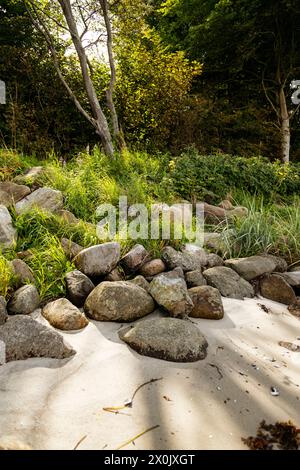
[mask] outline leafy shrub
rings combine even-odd
[[[226,155],[213,155],[207,156],[199,155],[196,150],[191,149],[170,162],[170,182],[175,192],[188,199],[205,199],[206,193],[212,191],[215,195],[215,202],[225,197],[227,193],[231,192],[236,189],[244,190],[253,195],[258,194],[264,196],[266,200],[270,200],[277,195],[286,198],[300,191],[300,164],[283,165],[279,163],[274,164],[261,157],[244,158]]]

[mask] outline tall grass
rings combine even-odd
[[[6,297],[10,291],[12,286],[14,282],[14,275],[12,270],[7,259],[0,253],[0,295]]]
[[[224,235],[225,251],[226,257],[245,257],[258,254],[267,253],[284,257],[290,263],[297,261],[300,257],[300,198],[296,195],[290,205],[264,202],[264,198],[260,196],[252,196],[243,192],[238,192],[235,197],[235,202],[248,208],[249,212],[248,217],[242,218],[238,218],[233,222],[228,222],[220,228]],[[229,230],[230,236],[225,237]]]

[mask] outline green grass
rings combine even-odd
[[[11,291],[12,286],[13,286],[15,281],[15,277],[9,264],[9,262],[6,257],[5,257],[0,252],[0,295],[5,297],[6,298]]]
[[[234,236],[224,237],[226,247],[224,251],[225,258],[236,257],[245,257],[258,254],[267,253],[277,255],[285,258],[290,264],[296,261],[300,258],[300,198],[296,195],[290,204],[265,202],[263,197],[257,196],[252,196],[243,192],[238,192],[235,196],[235,203],[247,207],[249,211],[248,217],[236,219],[233,223],[227,223],[219,227],[219,230],[225,234],[229,229]]]
[[[34,272],[41,297],[43,302],[65,295],[65,274],[75,268],[66,257],[61,247],[60,240],[65,237],[85,247],[103,242],[97,238],[94,224],[97,222],[96,209],[99,204],[108,203],[118,206],[120,196],[127,196],[129,205],[135,203],[143,203],[148,206],[155,202],[164,202],[171,204],[180,200],[185,195],[186,187],[192,195],[195,185],[207,184],[204,175],[201,182],[198,178],[183,180],[185,184],[183,193],[172,182],[173,161],[166,155],[157,155],[153,156],[143,153],[125,153],[112,160],[102,155],[96,147],[91,155],[81,153],[63,167],[54,155],[44,164],[48,171],[40,177],[39,184],[63,191],[66,207],[82,221],[78,224],[69,225],[59,216],[37,210],[18,216],[12,211],[14,222],[18,232],[18,240],[15,249],[0,255],[0,294],[9,297],[13,283],[13,277],[7,261],[15,258],[17,252],[31,250],[32,256],[26,261]],[[263,253],[270,253],[284,257],[290,263],[297,261],[300,257],[300,198],[292,194],[292,187],[290,170],[280,169],[277,164],[274,171],[282,177],[283,184],[290,184],[289,189],[283,192],[290,194],[289,201],[274,192],[272,197],[254,193],[231,189],[236,204],[246,206],[249,211],[248,217],[208,228],[209,230],[222,232],[224,236],[224,257],[240,257]],[[34,159],[19,155],[8,150],[1,150],[0,155],[0,179],[9,179],[33,165],[41,164]],[[136,243],[142,243],[153,257],[159,256],[163,246],[171,244],[178,249],[183,241],[169,240],[118,240],[117,236],[115,241],[120,241],[123,255]],[[253,163],[253,177],[251,181],[254,185],[257,165]],[[215,192],[222,182],[218,181],[215,173]],[[204,160],[201,156],[197,163],[203,165]],[[234,184],[230,174],[226,181]],[[191,172],[193,176],[193,161],[190,160]],[[247,165],[247,172],[252,165],[251,161]],[[231,165],[230,161],[226,158],[226,165]],[[269,183],[265,174],[265,186]],[[259,162],[260,171],[264,169]],[[219,165],[222,161],[216,158]],[[214,202],[220,202],[221,197]],[[241,164],[240,158],[237,163]]]

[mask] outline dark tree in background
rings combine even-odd
[[[232,1],[204,0],[170,0],[164,1],[152,0],[156,6],[156,10],[148,20],[158,28],[164,38],[173,48],[186,50],[191,58],[201,61],[204,65],[201,91],[208,90],[221,105],[227,99],[233,111],[244,106],[255,106],[258,110],[258,118],[257,127],[264,126],[262,111],[271,122],[280,142],[279,155],[283,162],[289,162],[291,123],[296,117],[297,108],[291,106],[290,82],[300,76],[300,5],[298,0],[236,0]],[[295,128],[299,127],[296,121]]]

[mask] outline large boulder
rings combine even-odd
[[[210,268],[203,272],[203,274],[206,279],[208,284],[218,289],[222,296],[231,298],[242,299],[246,297],[250,297],[250,298],[254,296],[254,290],[252,285],[247,281],[240,276],[233,270],[228,267],[222,266]]]
[[[65,343],[63,337],[54,330],[32,319],[31,317],[22,315],[18,315],[10,317],[4,325],[0,327],[0,341],[4,341],[6,348],[6,361],[22,360],[35,357],[43,357],[61,359],[67,358],[75,354],[75,352],[72,347]]]
[[[145,263],[139,270],[140,274],[146,278],[150,278],[155,276],[165,271],[166,271],[166,266],[164,262],[160,259],[155,259]]]
[[[39,188],[23,199],[16,204],[16,210],[17,214],[22,214],[27,212],[35,207],[39,209],[45,210],[51,212],[56,212],[63,208],[63,195],[60,191],[49,188]]]
[[[73,260],[83,249],[83,247],[74,242],[73,241],[66,238],[62,238],[61,243],[62,248],[67,258],[68,258],[71,260]]]
[[[95,287],[92,281],[84,274],[80,271],[77,270],[67,273],[65,280],[66,280],[66,284],[68,297],[73,304],[78,307],[83,307],[85,301],[88,296],[93,290]]]
[[[36,287],[33,285],[28,284],[20,288],[14,292],[8,303],[7,307],[9,314],[15,314],[13,315],[20,314],[27,315],[31,313],[39,307],[40,303],[40,299],[39,294]]]
[[[119,243],[113,242],[110,242],[98,245],[87,248],[83,250],[75,257],[74,262],[77,269],[81,271],[88,276],[96,277],[99,276],[104,276],[111,272],[117,265],[120,259],[120,247]]]
[[[88,297],[85,303],[84,309],[87,315],[94,320],[103,321],[129,322],[141,318],[154,311],[155,305],[151,296],[141,287],[125,281],[111,282],[106,281],[99,284],[91,293]]]
[[[17,233],[13,225],[11,216],[8,210],[5,206],[1,205],[0,206],[0,249],[3,248],[8,248],[8,249],[13,247],[16,241],[17,237]]]
[[[138,270],[148,259],[149,258],[149,254],[147,250],[145,249],[143,245],[137,244],[121,259],[120,263],[123,268],[128,272],[134,272]]]
[[[19,288],[24,285],[29,283],[33,284],[35,283],[35,279],[32,271],[29,267],[23,260],[19,259],[15,259],[10,263],[12,270],[12,271],[15,277],[15,288]]]
[[[208,344],[205,338],[196,326],[190,322],[173,318],[151,318],[139,322],[133,327],[129,327],[122,330],[119,333],[120,338],[139,354],[165,360],[175,362],[194,362],[206,358]]]
[[[271,273],[275,271],[279,271],[286,270],[287,266],[286,262],[282,259],[271,255],[265,255],[263,256],[252,256],[247,258],[243,258],[231,259],[225,261],[225,266],[230,268],[234,270],[241,276],[245,279],[249,281],[254,279],[262,275],[267,273]]]
[[[288,305],[293,304],[296,300],[296,295],[293,289],[287,282],[280,274],[266,274],[260,281],[260,291],[262,296],[271,300],[279,302]]]
[[[16,203],[30,194],[31,191],[29,187],[24,185],[17,184],[13,182],[9,181],[3,181],[5,182],[0,182],[0,191],[6,192],[10,197],[13,202]]]
[[[189,289],[189,294],[194,304],[192,311],[190,313],[190,317],[197,318],[201,318],[218,320],[223,318],[224,314],[224,311],[221,294],[216,288],[209,286],[200,286]]]
[[[173,247],[167,246],[162,251],[162,259],[169,269],[173,269],[179,267],[183,269],[183,271],[191,271],[199,269],[206,264],[206,258],[203,253],[201,249],[193,251],[187,249],[182,252],[176,251]]]
[[[62,330],[78,330],[84,328],[89,323],[87,319],[83,313],[67,299],[62,298],[52,302],[48,304],[42,309],[42,313],[43,317],[47,319],[50,324],[55,328]]]
[[[5,297],[0,296],[0,325],[3,325],[6,321],[8,317],[6,306],[6,302],[4,298]]]
[[[185,277],[186,281],[188,287],[192,288],[193,287],[202,286],[207,284],[207,282],[203,275],[201,270],[194,270],[196,271],[191,271],[186,273]]]
[[[187,286],[185,280],[177,275],[179,274],[173,272],[160,274],[151,281],[149,292],[157,303],[162,307],[169,312],[170,315],[174,317],[183,318],[189,314],[193,307],[193,303],[188,293]]]

